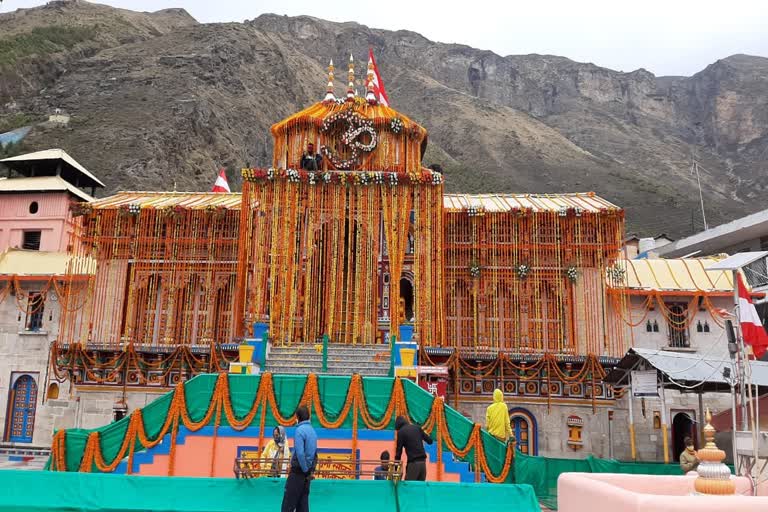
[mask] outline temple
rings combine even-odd
[[[630,260],[623,257],[624,210],[595,194],[447,194],[440,166],[424,166],[428,131],[411,118],[378,101],[375,94],[356,96],[352,64],[346,96],[334,96],[332,68],[324,99],[273,125],[274,151],[270,168],[244,168],[242,193],[158,192],[125,191],[97,200],[79,189],[101,183],[67,156],[38,175],[42,160],[31,155],[6,163],[23,174],[0,182],[0,193],[15,193],[16,209],[28,208],[27,180],[49,180],[73,201],[70,210],[57,213],[69,241],[47,246],[60,264],[55,272],[31,280],[15,247],[21,234],[11,234],[0,262],[0,303],[4,327],[27,337],[45,321],[36,311],[51,313],[34,370],[0,367],[13,373],[6,424],[22,425],[11,439],[50,444],[54,430],[100,427],[114,419],[123,440],[139,434],[125,416],[184,393],[184,385],[202,386],[210,402],[196,406],[205,412],[217,400],[225,407],[224,384],[208,375],[234,370],[292,384],[291,397],[333,401],[319,383],[334,383],[352,411],[362,414],[365,395],[357,375],[387,375],[392,387],[375,395],[381,408],[402,407],[399,385],[423,401],[417,413],[437,427],[444,413],[451,416],[441,435],[461,437],[468,444],[453,451],[456,460],[430,467],[430,473],[455,480],[505,480],[509,475],[506,457],[543,455],[577,459],[589,453],[606,458],[666,460],[676,457],[685,435],[698,437],[703,413],[696,398],[670,389],[667,398],[647,397],[633,411],[626,381],[607,378],[630,349],[665,350],[681,358],[689,352],[717,354],[733,285],[730,274],[705,270],[720,259]],[[480,426],[494,389],[505,392],[518,452],[481,441]],[[109,470],[147,474],[174,473],[159,451],[142,464],[117,458],[101,464]],[[390,439],[374,432],[358,446],[358,428],[349,428],[342,449],[372,454]],[[228,456],[262,445],[264,426],[251,416],[246,426],[252,446],[228,439]],[[266,391],[248,398],[266,421],[288,422],[290,406],[276,417]],[[449,465],[466,459],[470,444],[494,460],[472,473]],[[229,471],[193,448],[199,440],[180,450],[189,460],[206,459],[212,477]],[[215,425],[179,416],[183,437]],[[78,460],[55,462],[72,471],[94,455],[94,447]],[[390,421],[378,416],[359,432],[381,430]],[[34,425],[36,403],[54,419]],[[438,396],[448,413],[427,402],[429,394]],[[281,374],[308,374],[300,385]],[[414,380],[427,394],[421,395],[405,381]],[[241,360],[244,346],[257,351]],[[712,408],[727,408],[727,395]],[[240,421],[227,418],[221,425],[232,427]]]

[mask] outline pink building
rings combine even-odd
[[[49,444],[54,429],[71,426],[76,403],[59,398],[59,383],[47,376],[48,347],[57,336],[61,309],[56,281],[65,275],[70,258],[66,253],[72,227],[71,203],[91,202],[95,187],[103,187],[102,183],[62,150],[54,149],[0,160],[0,463],[4,456],[13,455],[15,447],[45,446]]]
[[[44,251],[66,251],[69,240],[71,214],[69,205],[73,202],[87,202],[92,200],[95,189],[105,185],[61,149],[53,149],[0,160],[0,165],[7,168],[0,180],[0,252],[13,248]],[[89,195],[83,189],[89,189]]]

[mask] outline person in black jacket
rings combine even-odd
[[[433,442],[432,438],[417,425],[409,423],[407,419],[402,416],[397,416],[395,423],[395,429],[397,433],[397,444],[395,458],[396,461],[400,461],[402,456],[403,449],[405,449],[407,457],[407,462],[405,474],[405,480],[416,480],[425,481],[427,472],[426,465],[426,454],[424,449],[423,442],[431,445]]]

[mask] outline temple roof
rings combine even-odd
[[[86,202],[93,201],[93,197],[79,189],[70,183],[58,176],[36,176],[30,177],[0,178],[0,193],[39,192],[67,192]]]
[[[506,212],[518,209],[530,209],[535,212],[552,211],[560,211],[564,209],[580,209],[587,212],[620,211],[619,207],[596,195],[592,192],[586,193],[550,194],[444,194],[444,208],[449,212],[460,212],[472,208],[481,209],[487,212]]]
[[[91,274],[95,272],[95,262],[89,258],[75,257],[63,252],[53,252],[19,249],[9,249],[0,254],[0,276],[22,276],[26,277],[67,275],[72,263],[78,261],[77,268],[86,268],[85,273]]]
[[[232,210],[239,210],[241,203],[241,193],[186,192],[165,192],[121,191],[112,196],[95,201],[90,206],[94,209],[112,209],[136,205],[143,209],[159,209],[177,206],[190,209],[204,209],[212,207],[221,207]]]
[[[50,176],[59,175],[72,184],[79,187],[105,187],[103,183],[62,149],[50,149],[3,159],[0,162],[15,171],[26,176]]]
[[[378,104],[369,104],[364,98],[356,97],[354,102],[339,101],[335,102],[318,102],[302,110],[275,124],[271,128],[272,133],[276,134],[298,124],[305,123],[314,124],[319,128],[327,116],[351,108],[359,115],[374,122],[374,124],[383,123],[389,124],[394,119],[400,119],[403,124],[403,129],[407,130],[413,128],[418,129],[426,138],[426,129],[405,115],[389,107]]]
[[[629,289],[648,291],[678,291],[686,293],[692,293],[703,292],[707,293],[724,292],[733,293],[732,273],[728,271],[706,271],[705,269],[723,258],[717,257],[710,258],[686,259],[635,259],[621,261],[619,266],[626,269],[626,284]]]

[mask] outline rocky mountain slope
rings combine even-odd
[[[208,190],[218,166],[269,165],[271,152],[270,124],[323,97],[327,60],[344,63],[351,49],[358,63],[365,62],[369,45],[373,47],[393,106],[421,122],[431,133],[426,162],[443,164],[450,192],[555,192],[592,190],[626,208],[629,228],[650,234],[664,230],[676,237],[702,227],[696,176],[690,173],[692,152],[698,156],[708,224],[713,225],[762,208],[768,177],[768,59],[738,55],[718,61],[692,77],[656,77],[644,70],[622,73],[553,56],[532,55],[503,57],[473,48],[432,42],[413,32],[376,30],[354,23],[334,23],[307,17],[264,15],[248,23],[199,24],[182,10],[136,13],[88,3],[58,1],[44,7],[0,15],[0,131],[44,119],[56,107],[73,116],[66,129],[38,123],[24,142],[24,149],[62,147],[101,177],[112,191],[124,189]],[[230,172],[230,181],[238,185],[237,172]],[[345,76],[343,64],[336,75]]]

